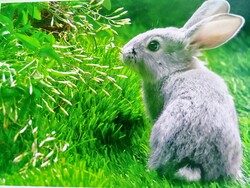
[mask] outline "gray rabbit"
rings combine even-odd
[[[176,178],[188,181],[197,181],[199,180],[208,181],[217,179],[221,177],[238,178],[241,174],[242,149],[237,117],[234,103],[232,98],[223,79],[206,68],[203,62],[199,61],[196,57],[201,49],[209,49],[217,47],[227,42],[236,35],[244,23],[244,19],[240,16],[228,13],[230,7],[227,1],[223,0],[206,0],[182,28],[170,27],[150,30],[135,37],[125,45],[122,51],[124,63],[139,73],[143,80],[143,95],[147,112],[150,118],[154,123],[151,134],[150,142],[151,150],[149,161],[149,168],[156,169],[158,173],[169,178]]]

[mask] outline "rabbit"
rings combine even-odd
[[[159,175],[169,178],[187,181],[212,181],[222,178],[226,178],[237,179],[241,177],[242,149],[236,109],[233,100],[223,79],[206,67],[204,62],[200,61],[197,57],[201,50],[215,48],[220,46],[234,37],[239,31],[244,24],[244,18],[238,15],[228,13],[231,5],[225,0],[208,0],[203,3],[182,28],[171,27],[154,29],[138,35],[128,42],[122,49],[122,61],[129,67],[140,74],[142,81],[142,85],[143,97],[147,114],[153,123],[150,139],[150,154],[148,164],[149,168],[157,171]]]

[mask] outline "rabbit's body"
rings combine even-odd
[[[204,71],[208,71],[212,74],[215,74],[214,73],[208,70],[204,65],[204,63],[195,58],[193,58],[193,60],[189,63],[185,64],[190,66],[184,68],[183,67],[184,71],[181,71],[171,72],[171,74],[163,76],[160,78],[154,79],[156,78],[151,78],[150,80],[144,79],[142,86],[143,90],[143,96],[146,108],[149,118],[153,121],[155,121],[159,116],[163,109],[164,105],[170,98],[170,96],[173,90],[174,83],[170,84],[172,87],[168,86],[168,88],[165,87],[167,87],[166,83],[173,82],[172,79],[176,76],[188,73],[188,74],[192,74],[192,71],[190,72],[186,72],[187,70],[198,70],[198,72]],[[172,75],[176,75],[174,76],[172,78]],[[185,88],[183,89],[187,89],[189,88]]]
[[[240,176],[240,170],[242,155],[241,143],[236,112],[233,100],[228,91],[227,87],[222,78],[217,75],[206,68],[195,56],[200,49],[217,47],[223,44],[229,40],[237,33],[244,23],[244,19],[240,16],[229,14],[229,4],[224,0],[208,0],[198,9],[184,27],[180,29],[172,27],[152,30],[139,35],[126,44],[123,50],[123,61],[133,69],[141,74],[143,81],[143,90],[145,105],[150,118],[154,123],[150,139],[151,151],[149,162],[149,167],[156,170],[161,174],[173,178],[178,178],[191,181],[196,180],[212,180],[222,177],[231,177],[236,178]]]
[[[153,169],[157,169],[160,173],[172,177],[181,167],[199,168],[201,172],[201,177],[205,180],[217,179],[221,176],[228,176],[237,177],[240,169],[242,154],[236,113],[232,98],[229,94],[226,86],[223,80],[218,76],[204,67],[176,73],[165,79],[160,84],[156,83],[157,87],[161,85],[158,92],[161,96],[154,96],[151,91],[144,90],[145,102],[148,107],[149,114],[155,115],[155,110],[151,111],[153,109],[159,108],[159,114],[152,130],[150,141],[152,150],[149,162],[149,166]],[[148,106],[150,100],[162,97],[164,105],[160,106]]]

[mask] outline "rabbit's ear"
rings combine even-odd
[[[201,6],[192,16],[183,27],[184,29],[188,29],[194,25],[202,20],[211,16],[213,16],[219,14],[225,13],[229,13],[230,7],[229,3],[227,1],[223,0],[206,0]]]
[[[225,43],[236,35],[244,23],[244,18],[240,16],[232,14],[222,14],[220,15],[214,16],[204,20],[195,25],[188,30],[186,32],[187,46],[188,48],[203,49],[208,49],[217,47]]]

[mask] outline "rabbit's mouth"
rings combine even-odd
[[[124,63],[127,64],[135,63],[136,64],[137,63],[136,56],[132,55],[123,55],[123,59],[122,57]]]

